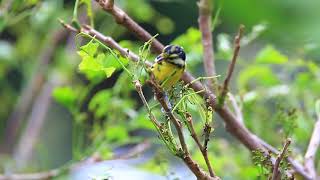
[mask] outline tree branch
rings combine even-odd
[[[281,174],[279,168],[280,164],[286,153],[288,148],[291,143],[291,139],[289,137],[286,141],[284,146],[281,152],[278,156],[274,165],[273,170],[272,176],[272,180],[280,180],[281,176]]]
[[[310,174],[313,177],[311,178],[316,178],[317,175],[315,165],[315,156],[317,151],[319,147],[320,141],[320,117],[318,117],[318,119],[314,126],[313,132],[305,155],[305,160],[304,165],[306,169]]]
[[[212,16],[211,18],[212,10],[212,1],[210,0],[200,0],[198,3],[199,11],[199,15],[198,22],[202,37],[203,53],[203,63],[205,71],[207,76],[211,77],[216,75],[214,61],[215,61],[213,47],[213,41],[211,29],[212,27],[211,22]],[[215,91],[214,87],[217,85],[216,80],[212,78],[212,81],[208,80],[208,84],[209,88],[213,91]]]
[[[182,155],[178,155],[185,163],[198,179],[204,179],[219,180],[221,179],[213,174],[212,178],[211,176],[210,176],[200,168],[198,164],[193,160],[192,159],[188,150],[188,148],[186,144],[182,129],[182,125],[180,121],[174,115],[168,105],[164,97],[165,95],[163,91],[160,86],[156,84],[152,77],[151,76],[152,81],[149,81],[149,85],[151,86],[154,91],[156,98],[161,105],[170,121],[174,126],[177,132],[178,136],[182,149]]]
[[[235,38],[234,43],[234,51],[231,63],[229,65],[227,75],[224,81],[223,85],[219,99],[219,106],[223,106],[225,98],[228,92],[228,88],[230,80],[231,80],[232,74],[233,73],[237,58],[239,53],[240,47],[240,41],[243,34],[244,28],[243,24],[242,26],[241,24],[237,35]]]
[[[195,131],[191,114],[190,113],[186,113],[187,121],[190,127],[190,129],[191,137],[193,138],[201,152],[203,156],[209,172],[211,177],[215,177],[215,174],[210,163],[208,156],[206,143],[205,144],[203,147]],[[205,142],[208,142],[208,141],[205,140]],[[205,139],[207,138],[206,136]]]
[[[23,118],[27,116],[29,110],[32,105],[34,98],[40,91],[45,81],[46,77],[45,78],[46,72],[53,60],[54,51],[57,46],[65,39],[67,35],[67,31],[65,29],[61,29],[61,30],[54,32],[51,38],[48,43],[49,44],[42,52],[38,59],[34,72],[31,77],[27,84],[23,89],[12,112],[7,120],[8,124],[5,131],[4,143],[4,147],[0,148],[7,152],[11,152],[16,140],[18,133],[19,128],[21,128],[21,124],[23,124]]]
[[[115,5],[113,0],[96,0],[103,9],[112,15],[117,23],[125,27],[130,30],[131,33],[137,36],[137,37],[145,42],[146,42],[152,38],[152,36],[140,26],[133,20],[121,9]],[[152,47],[158,51],[162,51],[162,50],[164,47],[158,40],[154,39],[151,44]]]
[[[17,168],[21,169],[27,165],[31,158],[33,154],[35,146],[39,138],[43,125],[45,122],[47,113],[49,109],[52,100],[51,98],[52,90],[57,86],[57,82],[54,82],[50,79],[43,87],[39,95],[35,100],[31,113],[28,119],[26,127],[22,134],[20,139],[18,143],[15,148],[13,155],[16,163]]]
[[[175,117],[165,99],[165,95],[163,91],[160,86],[156,84],[155,81],[151,80],[153,81],[149,81],[150,86],[153,88],[155,96],[159,103],[160,103],[166,114],[170,120],[174,125],[177,131],[178,135],[182,150],[185,155],[189,155],[189,153],[185,140],[182,130],[182,126],[180,121]]]

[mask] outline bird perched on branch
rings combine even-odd
[[[151,68],[151,72],[152,72],[155,79],[160,86],[166,91],[170,90],[180,79],[183,74],[185,69],[186,63],[185,64],[186,57],[185,53],[182,47],[175,45],[168,45],[163,49],[162,53],[157,56],[154,63]]]

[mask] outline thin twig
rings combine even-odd
[[[279,168],[280,164],[286,153],[288,148],[291,143],[291,139],[289,137],[286,141],[284,146],[280,154],[278,154],[278,156],[273,167],[272,180],[277,180],[281,178],[281,174]]]
[[[58,20],[60,23],[62,25],[68,30],[72,32],[78,32],[78,30],[74,27],[69,24],[65,23],[62,19],[58,19]]]
[[[96,0],[96,2],[98,2],[103,9],[112,15],[117,23],[120,24],[128,29],[130,29],[130,32],[135,35],[140,39],[141,39],[145,42],[152,38],[152,36],[127,15],[124,11],[115,5],[113,0]],[[162,51],[163,47],[164,47],[158,40],[154,39],[151,44],[152,47],[158,49],[158,51]]]
[[[236,116],[239,121],[243,126],[244,124],[243,115],[242,110],[238,104],[234,95],[230,93],[228,93],[229,99],[231,103],[234,110]]]
[[[225,98],[228,92],[228,89],[229,83],[231,79],[237,59],[239,53],[240,47],[240,41],[243,34],[244,28],[244,26],[242,25],[240,25],[238,33],[235,38],[234,43],[234,50],[232,60],[230,64],[229,65],[226,78],[225,78],[221,92],[219,99],[219,106],[223,106]]]
[[[207,149],[207,145],[202,146],[198,137],[195,131],[191,114],[190,113],[186,113],[187,121],[189,125],[190,129],[191,137],[193,138],[201,152],[203,156],[205,161],[211,177],[215,177],[215,174],[210,163],[208,156]],[[207,138],[206,136],[205,138]],[[208,142],[207,140],[206,142]]]
[[[311,178],[316,178],[317,175],[315,165],[315,156],[317,151],[319,147],[320,141],[320,117],[318,117],[318,119],[314,126],[313,132],[305,155],[305,160],[304,165],[306,169],[310,174],[313,177]]]
[[[216,75],[214,62],[215,62],[213,47],[213,41],[211,29],[212,29],[211,25],[212,17],[211,18],[212,10],[212,0],[200,0],[198,3],[199,11],[199,15],[198,22],[202,37],[203,53],[203,63],[205,71],[207,76],[214,76]],[[211,90],[215,92],[214,86],[215,88],[216,84],[216,79],[212,79],[212,81],[207,81],[208,85]]]
[[[146,140],[144,140],[144,141],[136,145],[130,149],[129,150],[129,151],[124,154],[119,155],[114,157],[113,159],[127,159],[132,158],[138,155],[139,155],[144,152],[151,147],[151,145],[150,141]]]
[[[148,112],[149,117],[154,125],[158,128],[162,127],[161,126],[159,122],[157,121],[150,108],[148,104],[142,91],[142,87],[141,83],[137,80],[133,82],[135,86],[136,90],[138,93],[144,105]]]

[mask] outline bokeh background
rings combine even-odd
[[[103,76],[89,77],[80,72],[78,66],[81,60],[77,53],[78,45],[87,42],[67,31],[60,25],[58,18],[70,24],[75,2],[71,0],[42,0],[2,0],[0,4],[0,109],[0,173],[21,172],[36,172],[61,167],[97,153],[105,160],[127,151],[132,146],[148,138],[153,147],[142,164],[133,164],[134,168],[149,172],[153,175],[182,178],[178,171],[187,171],[186,169],[172,168],[173,158],[157,138],[154,128],[148,119],[141,103],[130,84],[130,80],[120,68],[108,80]],[[319,69],[320,31],[319,14],[320,1],[316,0],[294,1],[290,0],[271,0],[267,1],[249,0],[230,1],[226,0],[213,0],[213,36],[217,73],[222,76],[217,79],[222,82],[232,55],[233,38],[242,23],[246,28],[239,59],[232,82],[231,91],[242,108],[244,121],[248,128],[274,146],[280,148],[284,139],[289,136],[293,139],[291,154],[302,161],[317,115],[315,104],[320,92],[320,73]],[[136,21],[153,35],[158,34],[157,39],[164,44],[176,43],[184,47],[187,52],[188,62],[188,70],[197,76],[203,76],[201,36],[198,27],[198,9],[196,0],[115,0],[116,4],[122,8]],[[209,151],[217,174],[224,179],[252,179],[263,177],[264,169],[254,163],[249,151],[228,134],[218,116],[214,116],[214,130]],[[100,9],[96,2],[92,0],[93,22],[96,29],[105,34],[112,37],[123,46],[137,52],[143,44],[131,33],[117,24],[110,15]],[[87,8],[84,2],[79,8],[78,17],[82,23],[88,23]],[[200,152],[193,152],[194,157],[203,164]],[[152,99],[151,89],[146,89],[148,98]],[[56,178],[70,178],[68,172]],[[197,128],[201,131],[201,122]],[[151,60],[156,55],[150,55]]]

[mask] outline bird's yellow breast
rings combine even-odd
[[[162,62],[157,62],[152,66],[151,71],[153,74],[158,84],[162,86],[165,90],[168,90],[169,89],[179,81],[184,72],[185,67],[180,67],[176,65],[169,63],[165,61],[160,61]]]

